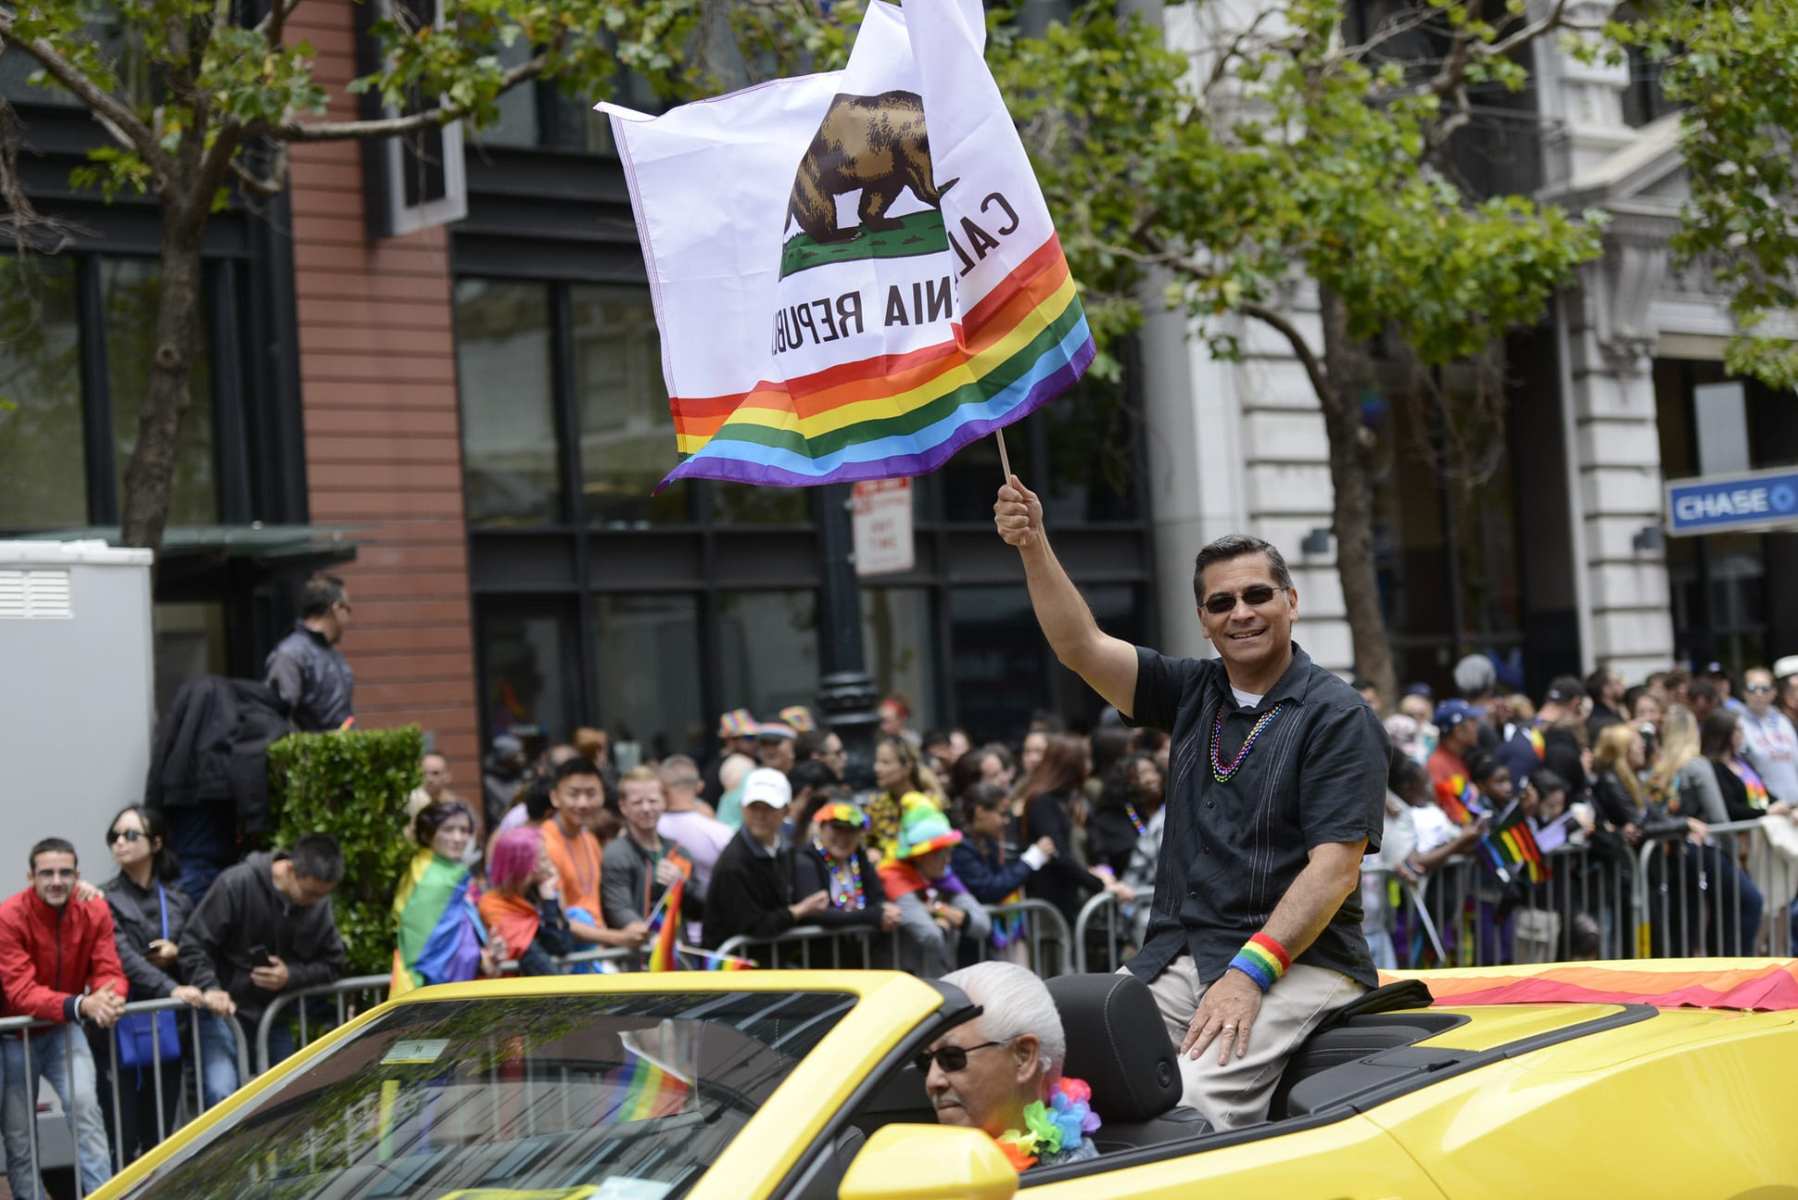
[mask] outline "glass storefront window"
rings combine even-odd
[[[76,275],[72,260],[0,256],[0,464],[0,528],[20,531],[85,525],[88,519],[84,455],[84,413],[80,382],[80,344],[76,300]]]
[[[572,726],[574,682],[570,641],[564,638],[564,628],[571,623],[559,612],[534,605],[529,609],[483,611],[479,635],[485,692],[483,699],[485,726],[489,737],[509,732],[523,739],[531,753],[545,742],[565,740]]]
[[[936,726],[936,656],[930,592],[925,588],[877,587],[863,583],[859,591],[864,650],[868,671],[880,696],[899,694],[907,700],[913,714],[912,726],[921,731]]]
[[[155,262],[145,259],[108,259],[101,262],[102,301],[106,317],[105,340],[120,506],[124,506],[124,472],[136,445],[140,415],[150,387],[150,367],[156,340],[157,307],[160,291],[160,269]],[[204,322],[201,324],[202,343],[191,374],[190,405],[181,423],[168,520],[171,525],[216,524],[219,515],[214,443],[213,400]]]
[[[658,759],[673,753],[691,753],[708,745],[707,729],[701,716],[698,605],[694,596],[662,594],[602,594],[594,597],[594,694],[599,722],[610,732],[621,769],[630,753],[624,748],[634,742],[641,759]]]
[[[656,495],[653,488],[675,464],[673,424],[662,373],[659,338],[649,293],[643,288],[580,286],[572,287],[574,378],[578,408],[584,506],[590,523],[611,528],[630,528],[687,521],[690,486],[682,482]]]
[[[990,524],[993,519],[993,506],[999,486],[1004,482],[996,440],[993,436],[986,436],[962,448],[938,473],[941,480],[944,519],[951,522],[977,522]],[[1004,430],[1007,453],[1012,469],[1025,484],[1041,494],[1042,488],[1031,448],[1030,424],[1040,418],[1035,415]]]
[[[547,285],[464,279],[455,287],[456,323],[467,513],[470,525],[492,527],[553,523],[560,516],[561,502],[553,396],[549,291]]]
[[[951,592],[951,682],[957,698],[960,723],[977,743],[995,739],[1013,741],[1020,739],[1029,720],[1029,709],[1051,707],[1044,642],[1026,590],[1021,586],[960,587]],[[1020,704],[1020,697],[1042,698]]]
[[[726,525],[807,525],[811,522],[810,489],[765,487],[716,482],[712,486],[714,522]]]
[[[154,668],[154,687],[157,713],[165,713],[181,685],[199,676],[228,674],[226,617],[224,602],[190,602],[186,603],[160,603],[153,606]]]
[[[1090,376],[1028,420],[1045,424],[1049,460],[1040,482],[1025,481],[1041,496],[1049,526],[1078,522],[1130,521],[1138,517],[1135,420],[1124,399],[1121,385],[1092,380]]]
[[[747,707],[760,718],[770,717],[784,706],[796,704],[815,705],[818,682],[817,605],[814,591],[718,592],[716,596],[720,642],[717,674],[721,709]]]

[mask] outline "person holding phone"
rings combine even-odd
[[[179,949],[179,962],[186,979],[204,993],[224,991],[227,997],[202,1024],[200,1049],[204,1099],[209,1108],[237,1088],[236,1038],[226,1021],[237,1021],[249,1042],[265,1009],[280,992],[332,983],[345,973],[348,958],[334,922],[330,896],[344,874],[341,850],[330,835],[314,834],[299,838],[289,850],[255,854],[221,874],[193,914]],[[270,1031],[271,1060],[286,1058],[294,1049],[291,1034],[282,1023]]]

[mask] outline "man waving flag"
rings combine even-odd
[[[872,3],[844,71],[776,81],[650,117],[606,103],[627,174],[661,334],[664,371],[682,460],[662,484],[690,476],[791,487],[919,474],[938,468],[961,446],[1022,418],[1076,382],[1093,357],[1094,345],[1040,190],[983,56],[984,28],[978,0],[931,0],[906,7]]]

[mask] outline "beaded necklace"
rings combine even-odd
[[[1126,802],[1126,814],[1138,837],[1146,836],[1147,831],[1146,826],[1132,803]]]
[[[829,889],[833,907],[845,911],[859,911],[865,907],[865,897],[859,855],[852,853],[844,863],[840,864],[827,853],[822,844],[814,842],[814,848],[826,866],[833,886]]]
[[[1214,777],[1218,783],[1227,783],[1239,770],[1259,737],[1280,712],[1282,705],[1277,704],[1257,720],[1231,762],[1226,767],[1220,756],[1221,738],[1225,717],[1225,706],[1219,706],[1210,747],[1210,759]]]

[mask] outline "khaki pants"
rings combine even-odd
[[[1331,1014],[1366,992],[1364,985],[1336,972],[1295,963],[1265,996],[1250,1032],[1248,1053],[1239,1059],[1233,1052],[1226,1065],[1218,1066],[1218,1046],[1215,1040],[1197,1060],[1181,1054],[1179,1064],[1184,1088],[1181,1102],[1198,1110],[1219,1130],[1235,1129],[1267,1119],[1270,1101],[1288,1059],[1306,1037]],[[1190,955],[1180,955],[1149,986],[1177,1052],[1205,991]]]

